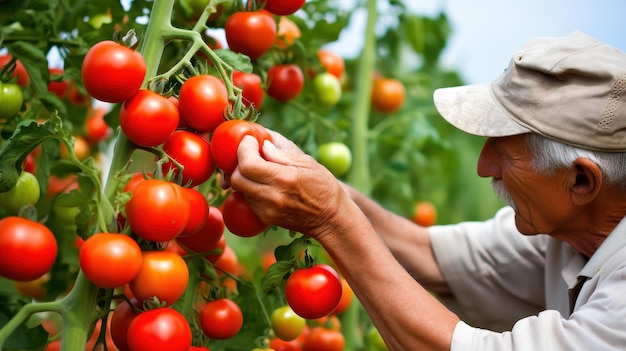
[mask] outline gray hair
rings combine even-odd
[[[626,190],[626,153],[618,152],[602,152],[583,149],[556,141],[534,133],[528,133],[526,141],[533,158],[533,166],[536,171],[548,174],[552,174],[556,169],[569,168],[573,164],[574,160],[581,157],[586,158],[596,163],[601,170],[603,174],[605,181],[615,184],[622,190]]]

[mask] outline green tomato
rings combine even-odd
[[[352,161],[352,157],[351,150],[344,144],[340,142],[331,142],[320,145],[318,149],[318,161],[333,173],[337,177],[343,176],[350,168]]]
[[[4,83],[0,82],[0,119],[4,119],[12,116],[16,114],[20,109],[23,103],[23,94],[21,89],[18,84],[10,83]]]
[[[337,77],[330,73],[321,73],[315,76],[313,82],[315,92],[318,102],[322,105],[326,107],[331,107],[337,104],[341,97],[342,91],[341,82]]]
[[[12,213],[17,214],[22,207],[30,205],[34,205],[38,202],[40,195],[40,186],[35,176],[29,172],[24,171],[20,175],[14,187],[10,190],[8,192],[0,193],[0,206]]]
[[[286,341],[290,341],[295,339],[302,334],[306,323],[306,320],[298,315],[287,305],[275,309],[272,313],[270,317],[272,328],[276,336],[281,339]]]
[[[370,350],[375,351],[387,351],[389,350],[381,336],[379,332],[375,327],[371,327],[371,329],[369,330],[367,335],[368,341],[370,345]]]

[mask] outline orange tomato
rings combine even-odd
[[[412,221],[417,224],[423,226],[430,226],[436,223],[437,215],[437,211],[435,207],[431,202],[425,201],[420,201],[415,204],[412,217]]]
[[[406,94],[406,90],[403,84],[399,80],[392,78],[375,78],[373,84],[371,99],[372,99],[372,107],[376,110],[383,113],[393,113],[400,109],[404,102]]]

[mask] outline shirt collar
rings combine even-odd
[[[588,261],[580,272],[579,276],[590,278],[596,274],[607,260],[619,250],[626,245],[626,216],[618,224],[614,229],[605,239]]]

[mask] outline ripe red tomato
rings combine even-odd
[[[251,60],[256,60],[268,51],[274,42],[276,35],[277,27],[274,19],[271,14],[265,11],[242,11],[234,13],[227,19],[224,27],[226,39],[229,47],[232,51],[249,56]]]
[[[32,281],[42,276],[52,268],[57,257],[58,247],[54,234],[47,227],[40,223],[16,216],[9,216],[0,220],[0,252],[2,252],[2,259],[0,259],[0,276],[17,281]]]
[[[165,142],[162,147],[168,156],[184,166],[182,173],[182,180],[181,184],[192,187],[202,184],[210,178],[215,170],[215,165],[211,153],[211,146],[208,140],[203,136],[194,132],[185,130],[176,130]],[[171,160],[162,164],[162,168],[163,174],[167,174],[172,168],[175,176],[178,174],[178,168]]]
[[[176,129],[179,122],[179,114],[178,110],[174,104],[166,98],[150,90],[141,90],[123,103],[120,112],[120,125],[122,130],[129,140],[138,145],[146,147],[150,147],[157,146],[164,143],[172,134]]]
[[[329,351],[343,351],[345,347],[345,339],[343,335],[340,331],[327,329],[323,327],[313,327],[311,330],[304,344],[303,349],[305,351],[316,351],[320,350]]]
[[[179,92],[179,109],[181,117],[189,127],[201,133],[211,133],[220,123],[225,122],[224,113],[229,103],[228,98],[228,93],[223,82],[217,77],[205,74],[201,74],[188,79],[183,83]]]
[[[214,264],[218,264],[216,263],[223,257],[226,250],[227,245],[226,240],[226,236],[222,235],[214,247],[212,247],[210,251],[214,252],[205,256],[204,256],[207,260]]]
[[[105,288],[116,288],[124,285],[130,282],[138,273],[140,269],[142,260],[142,254],[141,249],[137,243],[130,237],[124,234],[110,233],[97,233],[85,240],[79,252],[79,260],[80,266],[88,280],[98,287]]]
[[[189,200],[186,194],[178,184],[156,179],[148,179],[139,183],[133,191],[131,199],[126,203],[126,210],[127,220],[132,230],[139,236],[147,240],[159,242],[166,242],[176,237],[184,230],[190,215],[190,205]]]
[[[372,96],[372,107],[376,110],[383,113],[392,113],[398,110],[404,103],[406,92],[404,85],[399,80],[392,78],[375,78],[373,83]]]
[[[87,140],[91,143],[97,143],[104,140],[112,134],[112,129],[109,127],[104,118],[106,111],[101,108],[97,108],[90,111],[86,119],[85,124],[85,136]]]
[[[279,64],[271,67],[267,73],[267,85],[266,92],[273,98],[281,102],[286,102],[295,98],[300,94],[304,86],[304,76],[300,67],[294,64]]]
[[[274,338],[270,340],[269,347],[276,351],[302,351],[302,346],[299,340],[298,339],[289,341],[286,341],[279,338]]]
[[[289,305],[276,308],[271,314],[270,317],[272,328],[276,336],[281,339],[287,341],[293,340],[302,334],[303,331],[306,324],[306,320],[295,313]]]
[[[185,227],[179,236],[189,235],[195,233],[205,226],[208,220],[210,207],[206,197],[198,190],[194,188],[183,188],[188,197],[190,205],[190,216]]]
[[[84,58],[81,70],[82,77],[85,88],[90,95],[94,98],[105,102],[116,103],[124,101],[134,95],[140,88],[146,74],[146,64],[141,54],[129,48],[110,40],[105,40],[94,45],[87,53]]]
[[[225,226],[232,233],[238,236],[245,237],[252,237],[261,233],[268,228],[268,225],[262,222],[249,205],[246,200],[244,194],[238,191],[232,191],[225,199],[222,208],[222,212]]]
[[[174,240],[187,250],[200,253],[207,253],[214,250],[217,244],[223,236],[224,230],[224,223],[222,213],[220,209],[212,206],[209,206],[208,212],[205,218],[205,224],[197,231],[189,235],[180,235]]]
[[[281,16],[285,16],[290,15],[294,13],[304,6],[305,0],[267,0],[264,9],[275,15]]]
[[[128,345],[130,351],[152,351],[157,350],[180,351],[188,351],[192,343],[192,331],[187,321],[183,315],[174,309],[168,308],[159,308],[143,312],[133,319],[128,328],[127,335]]]
[[[248,107],[253,106],[257,110],[261,109],[264,97],[264,92],[261,79],[257,74],[251,73],[246,73],[239,71],[233,71],[233,84],[242,89],[242,100],[244,105]]]
[[[29,86],[30,82],[30,78],[25,68],[22,63],[18,60],[15,61],[15,66],[12,77],[17,77],[17,84],[23,87]],[[8,54],[0,55],[0,69],[9,62],[12,58],[12,56]]]
[[[48,91],[55,93],[59,98],[63,98],[66,96],[69,85],[69,80],[55,81],[51,80],[48,84]],[[58,75],[62,76],[64,74],[64,70],[61,68],[49,68],[49,73],[51,77],[54,75]]]
[[[226,298],[210,301],[203,304],[200,309],[199,319],[202,330],[210,339],[222,340],[232,338],[240,331],[243,324],[243,315],[239,306],[233,301]]]
[[[211,152],[216,165],[226,173],[232,173],[238,165],[237,153],[239,144],[243,138],[247,135],[255,136],[261,147],[265,139],[272,140],[268,133],[260,133],[265,129],[260,125],[243,120],[228,120],[217,127],[212,135],[211,142],[212,147]]]
[[[329,73],[340,79],[341,79],[343,74],[345,70],[345,63],[342,57],[335,53],[324,49],[320,49],[317,53],[318,58],[322,67]]]
[[[142,306],[136,298],[130,298],[132,299],[122,301],[114,310],[110,318],[110,331],[112,340],[119,351],[129,351],[128,340],[128,329],[133,319],[141,313],[135,310],[140,309]]]
[[[185,292],[189,278],[189,273],[187,265],[183,258],[176,253],[168,251],[144,251],[143,254],[142,264],[139,272],[129,284],[129,287],[132,293],[140,302],[156,297],[162,302],[169,306],[177,301],[182,295]]]
[[[328,315],[334,311],[339,303],[342,293],[342,285],[340,277],[332,267],[324,264],[318,264],[309,268],[299,269],[288,277],[285,288],[286,299],[289,305],[297,314],[306,319],[317,319]]]

